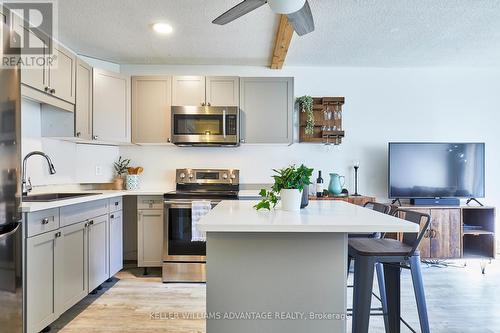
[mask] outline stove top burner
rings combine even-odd
[[[233,169],[176,169],[176,190],[165,194],[163,198],[170,199],[237,199],[239,188],[239,170]]]

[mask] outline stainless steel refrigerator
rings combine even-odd
[[[13,53],[9,46],[11,34],[7,26],[0,21],[0,33],[2,41],[0,72],[0,332],[23,332],[23,244],[21,216],[19,211],[20,195],[20,140],[21,136],[20,129],[20,68],[11,68],[3,66],[3,60],[6,52],[11,57]]]

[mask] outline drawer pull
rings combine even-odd
[[[111,213],[110,218],[114,218],[115,217],[113,213],[112,215]]]
[[[55,238],[57,238],[61,237],[61,232],[57,232],[56,234],[55,232]]]
[[[117,202],[114,203],[115,206],[118,206],[119,204],[118,200]]]
[[[45,225],[49,223],[49,218],[43,218],[41,222],[42,225]]]

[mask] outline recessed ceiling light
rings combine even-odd
[[[173,29],[172,26],[166,23],[156,23],[152,26],[154,31],[161,34],[168,34],[172,33]]]

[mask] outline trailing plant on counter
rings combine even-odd
[[[116,162],[114,162],[114,166],[115,172],[118,177],[122,177],[123,175],[127,174],[128,170],[128,166],[130,163],[130,159],[122,159],[121,155],[120,157],[119,155],[119,160]]]
[[[299,97],[296,99],[296,103],[298,103],[301,112],[305,112],[307,117],[306,119],[305,134],[310,135],[314,134],[314,126],[315,124],[313,108],[313,99],[311,96],[306,95]]]
[[[279,201],[279,194],[282,189],[297,189],[301,191],[311,183],[310,178],[313,172],[313,168],[308,168],[302,164],[299,168],[295,167],[295,165],[280,169],[272,169],[277,175],[273,175],[274,183],[271,190],[261,189],[259,194],[262,198],[261,201],[254,206],[257,210],[261,209],[265,209],[269,210],[275,207]]]

